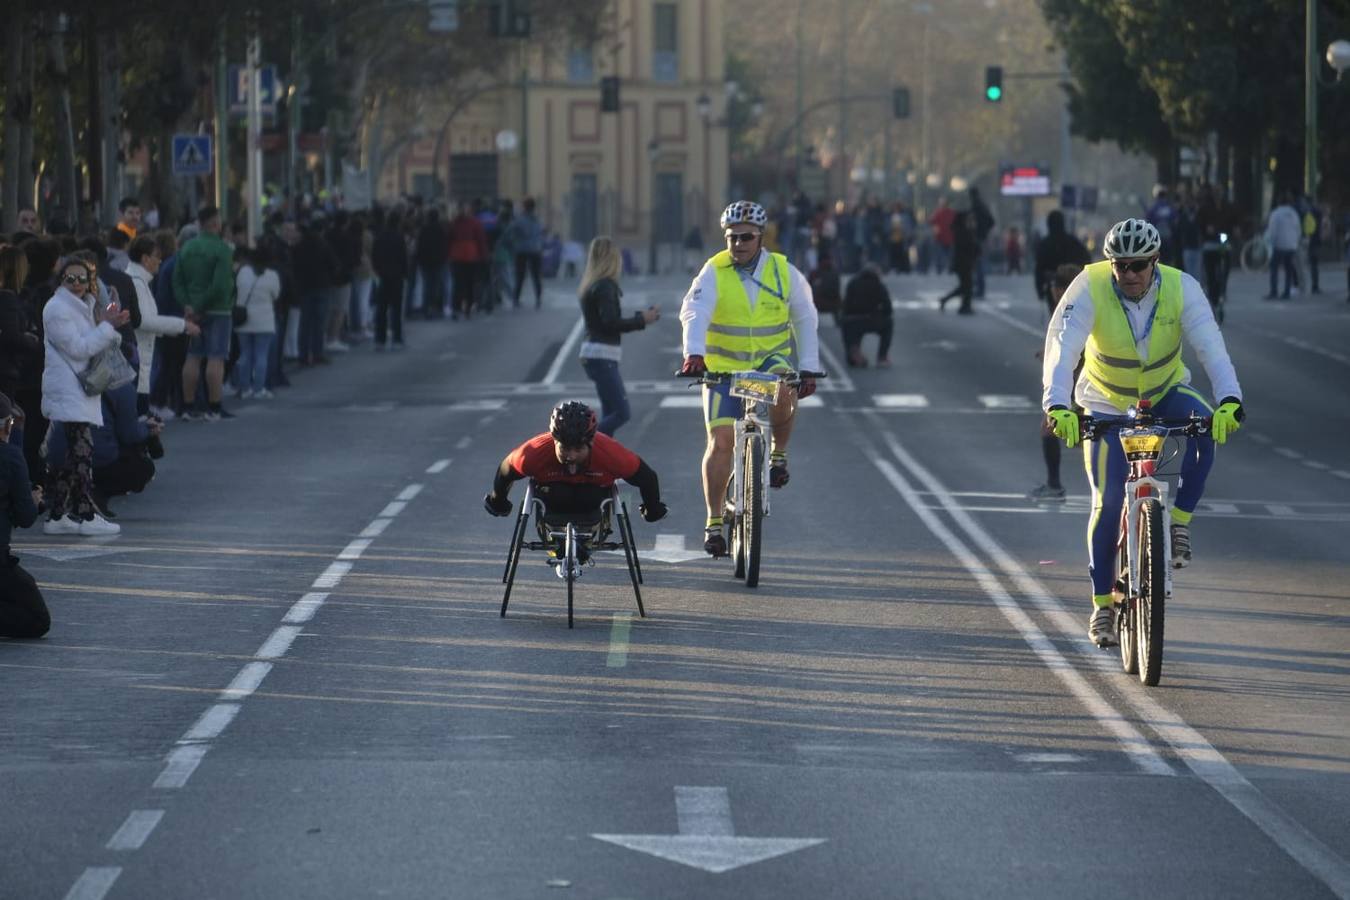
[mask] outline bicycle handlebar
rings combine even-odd
[[[1142,414],[1133,418],[1111,418],[1101,419],[1090,416],[1080,416],[1081,437],[1085,440],[1095,440],[1113,431],[1123,427],[1158,427],[1166,429],[1171,434],[1183,434],[1187,436],[1194,436],[1208,433],[1211,429],[1212,417],[1203,417],[1193,414],[1189,417],[1166,419]]]
[[[706,371],[700,374],[694,374],[677,371],[675,377],[698,379],[695,384],[705,384],[710,385],[722,383],[740,374],[736,372],[718,372]],[[797,372],[765,373],[756,373],[776,375],[782,382],[791,386],[798,384],[803,378],[824,379],[830,377],[824,372],[799,371]]]

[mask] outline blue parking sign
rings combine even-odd
[[[172,141],[172,174],[177,175],[205,175],[213,172],[213,156],[212,139],[210,135],[185,134],[176,134]]]

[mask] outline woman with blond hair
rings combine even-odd
[[[592,240],[579,290],[579,296],[586,327],[586,337],[580,348],[582,366],[589,378],[595,383],[602,409],[598,430],[609,437],[632,416],[619,368],[622,353],[620,342],[622,334],[642,329],[661,318],[656,305],[627,317],[622,316],[620,304],[622,293],[618,281],[622,268],[621,251],[609,237],[601,236]]]

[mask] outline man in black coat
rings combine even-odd
[[[1038,244],[1035,251],[1034,283],[1037,294],[1048,306],[1049,312],[1052,316],[1056,304],[1051,295],[1051,286],[1056,271],[1061,265],[1070,264],[1085,266],[1091,261],[1089,251],[1083,243],[1067,233],[1063,213],[1059,210],[1052,210],[1046,217],[1047,234]]]
[[[876,363],[880,367],[891,366],[888,354],[893,335],[892,299],[881,278],[879,267],[874,263],[868,263],[858,275],[849,281],[844,297],[841,326],[848,363],[851,367],[866,367],[868,362],[860,347],[864,335],[875,333],[879,338]]]

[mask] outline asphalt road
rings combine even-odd
[[[566,629],[564,589],[538,554],[525,554],[508,617],[497,616],[510,521],[486,517],[480,501],[503,454],[541,429],[558,398],[594,396],[575,359],[571,286],[553,284],[544,311],[510,311],[468,323],[412,323],[406,354],[359,349],[333,367],[302,373],[276,401],[240,404],[237,421],[170,425],[161,474],[145,494],[118,503],[122,536],[98,540],[17,534],[15,549],[42,585],[56,622],[44,641],[0,643],[0,898],[38,898],[1019,897],[1350,897],[1350,453],[1350,306],[1338,295],[1262,304],[1260,278],[1237,279],[1225,332],[1247,396],[1250,423],[1221,453],[1194,529],[1195,563],[1175,576],[1162,685],[1145,689],[1087,642],[1086,483],[1074,453],[1064,459],[1069,503],[1037,507],[1023,495],[1042,480],[1037,421],[1042,314],[1023,279],[994,278],[976,316],[938,315],[933,301],[946,279],[897,279],[894,369],[840,370],[837,331],[823,329],[833,376],[797,423],[790,486],[774,494],[761,587],[750,591],[697,552],[703,519],[698,473],[703,427],[688,390],[668,377],[677,365],[679,278],[628,282],[626,307],[660,303],[667,317],[624,343],[635,418],[618,435],[659,471],[672,514],[655,526],[636,521],[648,617],[638,618],[621,556],[603,556],[579,583],[576,629]]]

